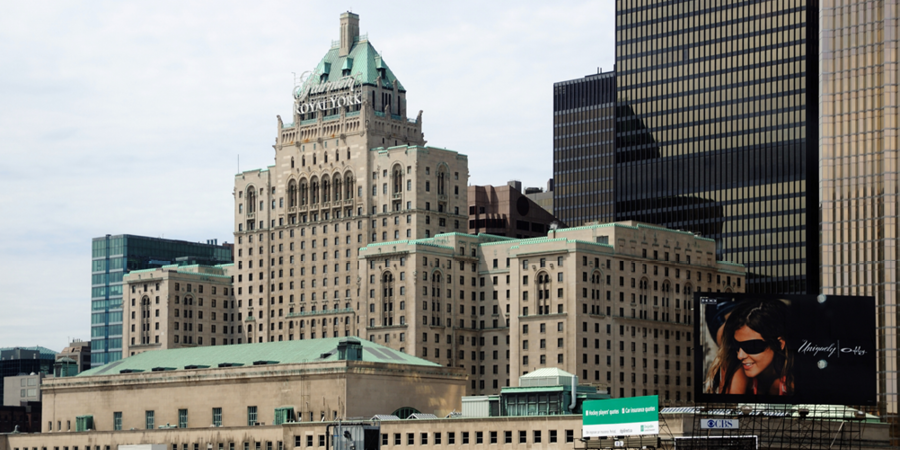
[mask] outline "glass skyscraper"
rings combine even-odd
[[[555,216],[568,226],[579,226],[588,221],[610,222],[614,220],[614,196],[615,84],[615,72],[604,72],[578,79],[554,83],[554,188],[553,207]]]
[[[900,124],[898,90],[898,61],[900,8],[897,1],[829,1],[821,3],[820,20],[821,169],[822,291],[826,294],[875,296],[877,306],[878,374],[879,413],[892,423],[892,444],[900,445],[900,426],[898,422],[898,284],[900,280],[897,261],[900,250],[898,169]]]
[[[121,359],[122,355],[122,284],[123,276],[131,271],[159,267],[169,264],[222,264],[232,262],[232,250],[230,246],[217,245],[213,242],[207,244],[130,235],[106,236],[92,239],[91,346],[91,366],[94,367]]]
[[[747,291],[762,293],[819,293],[818,212],[818,116],[817,3],[800,0],[753,2],[726,0],[665,1],[645,0],[616,0],[616,75],[617,95],[615,168],[615,220],[636,220],[699,233],[717,242],[717,259],[736,262],[747,266]]]

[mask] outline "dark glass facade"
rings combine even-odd
[[[761,293],[819,293],[818,212],[818,120],[817,3],[798,0],[759,2],[711,0],[684,1],[616,0],[616,63],[617,105],[615,159],[616,174],[615,205],[616,220],[637,220],[698,233],[717,241],[717,259],[736,262],[747,266],[747,291]]]
[[[616,81],[614,72],[605,72],[574,80],[554,83],[554,194],[553,205],[554,215],[567,226],[579,226],[588,221],[608,222],[614,220],[614,177],[615,97]]]
[[[26,347],[22,348],[0,348],[0,392],[3,392],[4,386],[4,378],[10,376],[27,375],[31,373],[35,373],[52,374],[56,353],[49,349],[41,347]]]
[[[207,244],[130,235],[107,236],[92,239],[91,348],[91,368],[121,359],[122,355],[122,296],[123,276],[133,270],[149,269],[171,264],[201,264],[210,265],[232,263],[232,246]]]

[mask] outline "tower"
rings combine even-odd
[[[235,175],[234,200],[236,269],[234,284],[242,342],[258,342],[366,335],[370,310],[366,305],[357,256],[360,247],[388,241],[425,238],[444,232],[465,232],[466,211],[467,157],[453,151],[425,146],[421,111],[416,118],[406,118],[406,90],[365,35],[359,35],[358,15],[344,12],[340,19],[340,38],[294,89],[293,122],[285,123],[278,118],[273,166]]]
[[[818,2],[799,0],[772,2],[701,1],[667,4],[636,0],[616,0],[616,167],[615,220],[636,220],[699,233],[717,241],[716,259],[733,261],[747,266],[747,291],[761,293],[819,293],[818,219],[818,79],[817,46]]]

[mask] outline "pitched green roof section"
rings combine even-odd
[[[184,371],[186,366],[207,366],[211,368],[218,368],[220,364],[230,364],[234,366],[253,366],[255,362],[265,361],[269,363],[277,362],[276,365],[295,364],[329,361],[338,361],[338,343],[347,337],[219,346],[213,346],[149,351],[82,372],[79,376],[118,375],[123,370],[150,372],[155,368],[164,368]],[[354,338],[349,338],[357,341],[363,348],[362,361],[432,367],[441,367],[438,364],[367,341]]]
[[[365,36],[361,36],[359,41],[354,44],[348,56],[340,57],[340,47],[334,47],[329,50],[316,67],[314,75],[307,80],[314,86],[320,84],[323,80],[319,77],[323,74],[328,74],[324,81],[330,82],[337,81],[343,77],[344,70],[349,70],[351,76],[357,77],[360,83],[374,85],[379,74],[379,69],[383,69],[385,74],[381,84],[386,87],[392,87],[394,81],[397,80],[399,90],[405,92],[405,89],[393,73],[381,56]]]

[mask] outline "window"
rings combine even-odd
[[[452,445],[455,444],[455,432],[448,432],[448,444]]]
[[[519,433],[519,443],[527,443],[527,431],[525,430],[520,430]]]
[[[178,414],[178,427],[181,428],[187,428],[188,422],[188,410],[186,409],[179,409]]]
[[[469,444],[469,432],[462,432],[462,444]]]
[[[221,427],[222,425],[222,408],[218,407],[220,408],[213,408],[212,411],[212,424],[217,427]]]
[[[114,430],[118,430],[117,431],[122,429],[122,412],[114,412]]]
[[[145,428],[149,430],[155,429],[154,424],[154,411],[145,411]]]
[[[250,426],[254,426],[257,422],[257,407],[255,406],[248,406],[247,409],[247,425]]]

